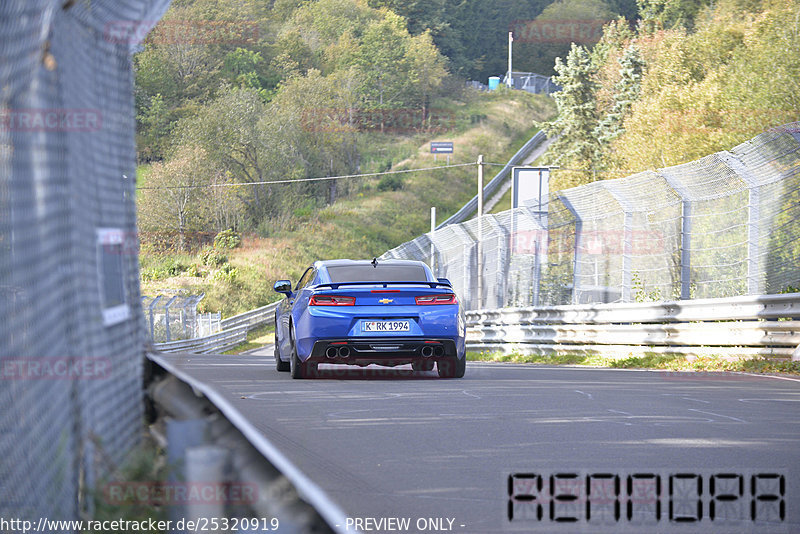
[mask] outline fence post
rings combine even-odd
[[[486,216],[487,220],[491,225],[497,234],[496,242],[498,251],[497,254],[498,261],[495,276],[496,300],[495,307],[500,308],[505,307],[506,301],[506,295],[507,279],[509,268],[509,257],[508,248],[510,240],[510,233],[506,228],[499,224],[494,216]]]
[[[573,265],[573,285],[572,304],[578,304],[580,296],[580,258],[582,246],[582,220],[578,212],[567,198],[563,195],[557,194],[557,198],[563,203],[566,208],[572,215],[575,221],[575,239]]]
[[[149,313],[151,341],[155,342],[154,319],[154,307],[159,300],[164,296],[159,295],[153,299],[149,306]]]
[[[738,157],[728,153],[721,153],[722,158],[729,167],[748,185],[748,228],[747,287],[748,294],[758,295],[763,293],[764,287],[762,271],[759,267],[759,242],[760,220],[760,194],[758,182],[744,163]]]
[[[170,326],[169,309],[170,305],[179,297],[176,295],[167,302],[165,306],[165,316],[166,338],[166,342],[170,342],[171,340]]]
[[[477,257],[477,282],[478,304],[479,309],[483,309],[483,217],[484,189],[483,185],[484,181],[484,174],[483,155],[479,155],[477,160],[478,174],[478,206],[477,210],[478,226]]]
[[[430,232],[431,236],[430,255],[430,267],[435,277],[437,276],[436,265],[435,250],[435,246],[432,239],[434,234],[436,230],[436,207],[431,207],[431,213],[430,217],[431,223],[431,228]]]
[[[189,305],[193,302],[193,298],[185,298],[184,304],[181,308],[182,319],[183,335],[184,338],[191,337],[188,333],[188,309]]]
[[[681,236],[681,272],[680,276],[681,290],[681,300],[687,300],[691,299],[691,247],[692,225],[692,206],[691,195],[688,189],[675,177],[661,171],[660,175],[663,176],[668,185],[682,198],[681,225],[682,225]]]
[[[618,203],[622,207],[624,215],[623,224],[622,270],[621,291],[622,302],[631,302],[632,270],[632,236],[633,214],[634,208],[621,191],[617,190],[614,182],[607,181],[600,182]]]
[[[472,298],[473,294],[472,287],[472,276],[473,272],[472,261],[473,252],[476,247],[476,243],[461,225],[451,225],[453,233],[461,239],[462,243],[464,261],[463,262],[464,298],[467,304],[465,309],[476,309],[472,304]]]

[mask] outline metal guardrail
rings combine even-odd
[[[223,330],[234,328],[239,326],[246,325],[251,329],[274,322],[274,313],[280,301],[222,320],[221,325]]]
[[[776,359],[800,359],[795,348],[800,344],[800,293],[777,295],[750,296],[670,302],[578,305],[467,311],[467,342],[470,350],[496,350],[543,354],[582,353],[613,355],[648,352],[690,355],[720,355],[733,358],[765,356]]]
[[[280,302],[276,302],[229,318],[221,321],[222,331],[208,336],[172,342],[155,344],[153,347],[157,350],[163,352],[185,352],[199,354],[204,354],[216,352],[222,352],[246,341],[247,333],[251,330],[266,324],[274,323],[274,312]]]
[[[527,155],[547,139],[546,133],[539,131],[519,149],[509,161],[501,170],[484,188],[484,198],[490,197],[501,185],[508,177],[513,167],[522,163]],[[453,215],[437,226],[437,230],[441,229],[448,225],[462,222],[468,218],[471,214],[477,210],[478,204],[478,196],[476,195]]]
[[[198,354],[205,354],[215,352],[221,352],[229,349],[246,341],[247,333],[250,328],[245,324],[213,334],[208,336],[166,343],[155,344],[154,348],[159,351],[164,352],[184,352]]]
[[[146,357],[162,372],[153,372],[147,391],[158,412],[177,420],[200,424],[207,445],[221,449],[229,460],[229,467],[240,484],[246,487],[255,487],[255,499],[245,499],[240,505],[247,505],[257,518],[272,518],[280,520],[280,531],[288,534],[315,533],[349,533],[360,534],[359,530],[346,527],[346,515],[314,481],[310,479],[259,430],[251,423],[227,397],[208,383],[191,376],[169,359],[149,352]],[[169,442],[169,432],[166,433],[164,447],[179,449],[181,444]],[[201,479],[206,483],[218,480]],[[267,527],[253,531],[267,531]]]

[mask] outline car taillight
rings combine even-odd
[[[419,296],[415,297],[416,305],[434,305],[453,304],[457,304],[457,302],[455,294],[442,294],[440,295],[429,295]]]
[[[313,295],[309,301],[309,306],[353,306],[355,303],[355,297],[347,296],[319,295]]]

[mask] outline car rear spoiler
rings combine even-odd
[[[333,289],[337,289],[341,286],[362,285],[371,285],[387,287],[389,285],[426,285],[431,288],[442,287],[447,287],[452,289],[452,284],[440,281],[435,282],[429,281],[380,281],[382,282],[375,281],[371,282],[359,281],[357,282],[347,282],[325,283],[316,285],[317,288],[324,287],[330,287]]]

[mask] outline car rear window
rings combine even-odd
[[[379,264],[376,268],[371,265],[355,265],[329,266],[327,269],[333,283],[358,282],[428,281],[424,267],[413,265],[383,265]]]

